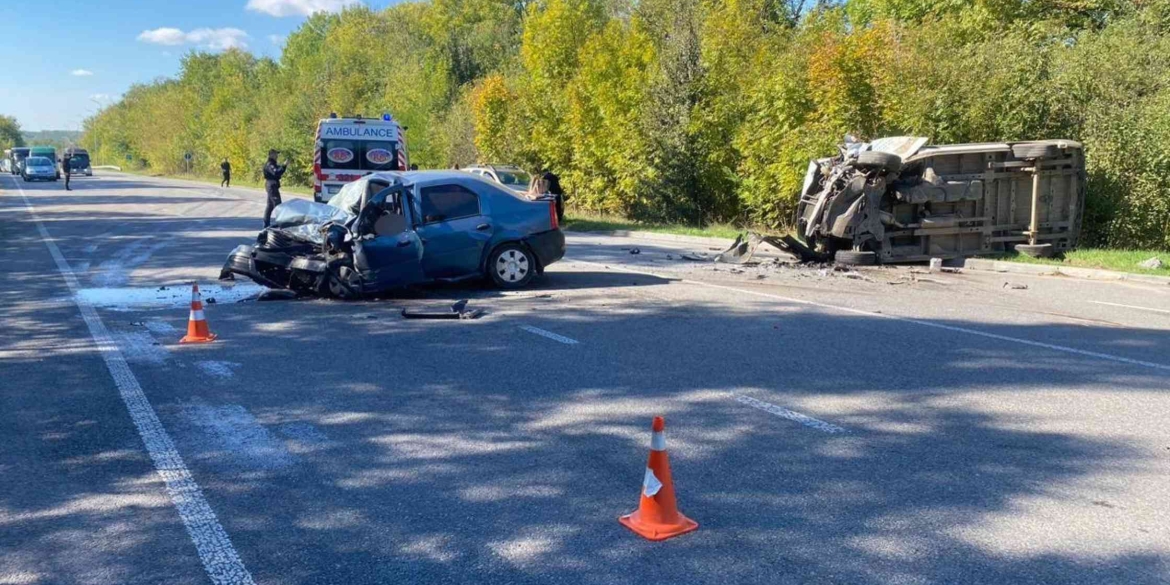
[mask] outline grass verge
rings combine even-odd
[[[574,212],[568,212],[566,217],[563,228],[575,231],[638,231],[691,236],[732,239],[746,230],[727,224],[714,224],[701,227],[690,226],[679,224],[663,224],[639,222],[618,217]]]
[[[1170,276],[1170,253],[1156,250],[1127,250],[1086,248],[1067,252],[1061,257],[1048,259],[1042,258],[1034,258],[1014,252],[1008,255],[989,257],[988,258],[1022,263],[1052,265],[1110,270],[1131,273]],[[1139,263],[1154,257],[1161,258],[1165,265],[1159,269],[1148,269],[1140,267]]]

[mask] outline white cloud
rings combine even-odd
[[[234,48],[245,50],[248,46],[246,41],[249,37],[245,31],[235,28],[200,28],[185,32],[177,28],[163,27],[143,32],[136,38],[142,42],[167,46],[176,46],[188,44],[196,45],[213,50],[224,50]]]
[[[90,99],[95,101],[102,102],[108,101],[112,98],[109,94],[99,93],[89,95]]]
[[[271,34],[267,37],[270,42],[274,45],[280,46],[284,44],[286,37],[282,35]]]
[[[359,5],[363,3],[358,0],[248,0],[247,9],[277,17],[302,16],[308,16],[318,12],[337,12],[348,6]]]
[[[70,72],[72,76],[77,76],[81,77],[94,75],[94,72],[84,69],[76,69]]]

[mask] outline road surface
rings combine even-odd
[[[680,254],[710,251],[683,243],[571,234],[568,256],[530,290],[502,293],[475,285],[445,286],[378,301],[255,302],[256,286],[219,287],[215,279],[228,251],[256,236],[264,203],[261,192],[110,173],[74,180],[74,190],[0,176],[0,551],[0,583],[509,583],[834,583],[857,584],[1010,583],[1154,584],[1170,582],[1170,286],[979,273],[923,274],[922,267],[868,269],[855,274],[763,263],[745,269],[683,260]],[[636,507],[648,452],[650,419],[664,414],[679,506],[701,529],[671,541],[648,543],[619,525],[616,517]],[[401,308],[463,298],[487,312],[475,321],[406,321]],[[181,347],[191,281],[201,284],[215,344]]]

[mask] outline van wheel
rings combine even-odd
[[[870,266],[877,264],[877,256],[875,252],[869,251],[859,251],[841,250],[836,252],[834,259],[837,264],[859,266]]]
[[[492,280],[498,287],[507,289],[520,288],[528,285],[535,276],[537,267],[535,259],[530,251],[516,243],[507,243],[496,248],[488,259],[487,270]]]
[[[878,170],[887,173],[895,173],[901,170],[902,166],[902,158],[894,154],[878,151],[865,151],[858,154],[855,165],[857,168]]]
[[[1020,143],[1012,145],[1012,154],[1019,159],[1030,160],[1056,157],[1059,153],[1059,149],[1055,144],[1047,143]]]

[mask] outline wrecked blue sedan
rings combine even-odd
[[[501,288],[518,288],[530,284],[548,265],[564,257],[565,239],[559,227],[553,199],[531,200],[477,176],[457,171],[378,172],[347,185],[326,204],[297,199],[276,207],[271,226],[259,233],[255,245],[241,245],[231,252],[220,275],[221,280],[244,276],[262,285],[309,295],[354,298],[421,283],[486,278]]]

